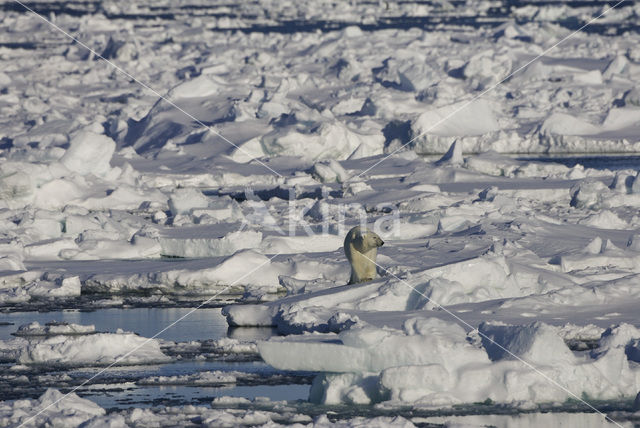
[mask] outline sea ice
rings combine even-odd
[[[95,333],[95,325],[84,325],[62,322],[50,322],[45,324],[44,326],[36,321],[32,322],[32,323],[21,325],[15,333],[12,333],[16,336],[42,336],[65,335],[82,335]]]
[[[519,402],[555,402],[585,396],[601,399],[613,399],[634,396],[640,384],[640,373],[628,357],[632,352],[628,347],[639,335],[637,329],[624,325],[605,331],[600,340],[600,351],[586,357],[577,357],[567,347],[554,328],[542,323],[535,323],[527,326],[481,325],[482,347],[472,344],[463,329],[453,324],[433,319],[416,318],[406,320],[403,331],[367,327],[344,330],[334,340],[326,336],[274,339],[258,344],[262,356],[270,365],[289,370],[319,370],[326,372],[315,379],[310,395],[310,400],[328,404],[390,401],[394,403],[409,402],[430,407],[438,407],[489,400],[500,403],[515,404]]]
[[[95,10],[84,4],[55,7],[49,18],[159,92],[148,92],[132,79],[122,79],[79,43],[69,44],[40,19],[16,7],[1,11],[0,92],[0,303],[7,310],[83,305],[168,305],[225,291],[262,304],[228,306],[224,311],[230,325],[274,326],[287,337],[256,344],[221,340],[201,345],[215,354],[256,357],[258,350],[276,367],[324,371],[314,382],[312,399],[319,402],[408,404],[433,408],[486,400],[526,407],[573,397],[549,379],[583,397],[625,401],[638,393],[638,335],[636,331],[639,269],[640,183],[636,158],[599,155],[640,152],[640,50],[633,7],[612,8],[589,31],[571,32],[605,10],[598,4],[533,4],[504,9],[490,2],[385,2],[346,2],[261,4],[249,12],[244,6],[140,2],[107,2]],[[69,335],[89,331],[89,327],[30,325],[19,330],[28,337],[3,341],[0,349],[7,360],[39,365],[107,365],[146,340],[131,334]],[[328,418],[286,417],[274,412],[240,409],[232,411],[191,407],[86,413],[60,408],[54,418],[69,412],[68,424],[106,425],[183,424],[260,424],[293,422],[326,427]],[[378,279],[347,287],[349,267],[341,248],[346,230],[359,224],[370,226],[387,242],[378,256]],[[168,360],[155,340],[122,361],[128,364]],[[38,400],[2,403],[2,423],[19,423],[24,407],[44,405]],[[404,419],[344,420],[344,426],[411,424]],[[521,364],[510,352],[534,365],[548,380]],[[581,156],[549,163],[553,154]],[[457,324],[444,309],[461,317]],[[52,403],[55,392],[40,399]],[[33,424],[55,423],[39,418]]]
[[[73,427],[78,426],[91,419],[105,415],[106,411],[96,404],[89,400],[81,398],[74,393],[66,395],[55,389],[50,389],[37,399],[25,399],[12,402],[0,402],[0,424],[7,426],[34,426],[64,426]]]
[[[84,366],[117,364],[118,365],[143,364],[165,362],[172,360],[160,350],[159,342],[154,339],[149,339],[130,333],[117,334],[113,333],[98,333],[93,335],[70,336],[59,335],[40,340],[32,340],[25,347],[21,349],[17,357],[17,361],[23,364],[39,364],[65,366]]]

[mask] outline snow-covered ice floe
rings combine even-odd
[[[10,402],[0,402],[0,423],[5,426],[66,426],[73,427],[78,426],[90,420],[104,416],[107,411],[89,400],[81,398],[74,393],[66,395],[55,389],[50,389],[37,399],[27,399]]]
[[[25,365],[59,366],[66,367],[147,364],[167,362],[172,359],[161,351],[160,340],[141,337],[133,333],[120,332],[116,333],[96,333],[94,326],[88,326],[72,324],[49,324],[42,326],[35,322],[30,324],[21,326],[15,334],[17,338],[0,341],[0,354],[3,360]]]
[[[389,404],[412,403],[417,406],[434,408],[487,401],[527,408],[539,403],[561,403],[567,400],[586,398],[599,400],[628,399],[635,396],[640,386],[640,377],[635,350],[640,334],[639,330],[627,324],[607,329],[601,336],[598,348],[587,355],[576,355],[568,348],[555,327],[539,322],[526,325],[482,324],[471,336],[460,326],[432,318],[411,318],[406,321],[402,330],[366,326],[344,330],[338,334],[310,335],[271,340],[258,344],[261,355],[269,364],[281,369],[326,372],[315,378],[309,400],[325,404],[385,402]]]
[[[82,335],[95,333],[95,325],[84,325],[62,322],[47,322],[44,326],[34,320],[34,322],[20,326],[14,334],[16,336],[42,336],[65,335]]]

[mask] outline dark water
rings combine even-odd
[[[230,385],[220,387],[198,386],[137,386],[129,388],[86,391],[78,392],[81,396],[95,402],[105,409],[139,407],[145,407],[191,405],[209,405],[214,398],[225,396],[246,398],[252,400],[258,397],[267,397],[274,401],[284,400],[288,401],[303,400],[308,397],[310,385],[270,385],[244,386]]]
[[[164,364],[117,367],[110,368],[76,391],[79,396],[92,400],[105,409],[116,409],[192,405],[209,406],[214,399],[222,396],[247,398],[266,397],[273,401],[286,400],[300,412],[311,416],[328,413],[334,421],[359,416],[369,417],[402,415],[420,425],[442,424],[447,418],[432,418],[443,411],[420,411],[408,408],[383,410],[373,406],[322,406],[306,402],[310,387],[310,374],[288,374],[277,370],[260,361],[192,360],[186,359]],[[63,321],[82,324],[94,324],[99,331],[114,331],[119,328],[149,337],[192,311],[184,308],[137,308],[133,309],[102,309],[91,312],[63,311],[42,313],[26,312],[3,314],[0,321],[16,323],[12,325],[0,325],[0,339],[7,339],[21,324],[37,321],[43,324],[49,321]],[[518,414],[515,408],[504,414],[505,410],[491,406],[472,407],[467,409],[448,409],[445,414],[470,415],[456,418],[455,422],[477,423],[498,426],[538,426],[538,422],[550,426],[590,427],[608,426],[599,415],[585,412],[590,409],[569,409],[569,413],[555,413],[567,411],[564,406],[541,413]],[[231,337],[247,340],[265,339],[274,334],[271,329],[257,328],[228,329],[219,309],[206,308],[195,311],[159,337],[180,342]],[[218,386],[149,386],[137,384],[138,380],[153,376],[176,376],[214,370],[231,371],[258,374],[264,381],[245,385],[239,377],[237,384]],[[99,373],[103,368],[78,368],[62,371],[77,381],[65,384],[22,386],[20,398],[36,398],[48,387],[53,386],[66,393],[75,385]]]
[[[517,15],[513,12],[528,6],[545,6],[562,4],[571,9],[586,8],[592,13],[585,12],[580,16],[562,15],[552,21],[556,25],[572,30],[579,30],[583,32],[616,35],[626,32],[640,32],[640,27],[633,15],[622,22],[599,21],[582,28],[592,18],[592,14],[616,5],[617,9],[632,7],[635,2],[631,1],[618,2],[606,0],[505,0],[491,2],[491,7],[479,9],[475,14],[468,14],[469,2],[457,0],[449,0],[445,8],[433,8],[427,14],[407,17],[405,11],[398,12],[388,7],[387,2],[371,2],[379,16],[372,22],[353,21],[337,18],[325,19],[321,13],[318,17],[302,19],[286,15],[274,16],[258,5],[248,8],[230,1],[221,10],[219,4],[202,2],[176,2],[165,4],[141,3],[135,11],[111,12],[109,8],[104,8],[100,0],[26,2],[27,6],[40,15],[68,15],[77,17],[101,13],[111,20],[127,20],[139,22],[163,20],[170,21],[192,17],[196,11],[198,16],[236,19],[246,22],[238,27],[210,26],[208,31],[241,31],[247,33],[276,33],[285,34],[311,32],[326,32],[340,30],[349,26],[358,26],[364,31],[376,31],[388,29],[407,30],[413,28],[429,31],[436,31],[446,28],[479,28],[492,29],[508,21],[515,21],[519,24],[530,22],[532,18]],[[30,12],[23,5],[10,1],[0,3],[0,11],[23,13]],[[406,0],[402,3],[443,5],[439,1]],[[523,41],[529,42],[530,38],[524,37]]]
[[[165,364],[114,367],[106,369],[100,367],[70,369],[65,372],[79,384],[84,380],[97,376],[86,385],[79,388],[76,393],[97,403],[105,408],[147,407],[161,405],[179,405],[192,404],[209,405],[215,397],[226,396],[249,398],[266,397],[274,401],[281,400],[307,400],[310,386],[308,375],[284,377],[285,373],[277,370],[260,361],[235,361],[231,358],[227,360],[180,360]],[[3,314],[0,319],[0,340],[10,339],[20,325],[36,321],[42,324],[53,321],[95,326],[98,332],[114,332],[118,329],[137,333],[144,337],[152,337],[171,324],[176,323],[156,337],[177,342],[202,341],[230,337],[242,340],[262,340],[275,334],[271,328],[253,328],[229,329],[220,308],[204,308],[194,311],[188,308],[133,308],[128,309],[102,309],[90,312],[71,310],[47,312],[19,312]],[[259,380],[248,385],[239,380],[237,384],[217,386],[140,386],[135,383],[144,378],[154,376],[178,376],[213,370],[236,371],[261,375]],[[20,391],[31,398],[38,397],[48,385],[33,384],[25,389],[22,385]],[[66,392],[64,385],[60,385],[61,390]],[[49,373],[60,373],[59,369]],[[13,395],[4,399],[15,399]]]
[[[628,169],[640,170],[640,155],[634,154],[628,155],[573,155],[569,156],[565,155],[551,155],[529,156],[522,156],[516,157],[517,160],[526,161],[532,161],[546,163],[559,163],[571,168],[579,164],[586,168],[590,168],[602,170],[607,169],[613,171]]]
[[[127,309],[111,308],[88,312],[84,311],[72,310],[45,312],[20,312],[1,314],[0,319],[1,323],[13,323],[13,325],[0,324],[0,340],[9,339],[20,325],[36,321],[43,325],[50,321],[65,322],[86,325],[95,325],[96,331],[103,332],[114,332],[118,329],[135,332],[144,337],[152,337],[175,322],[175,324],[157,336],[157,338],[179,342],[214,339],[228,336],[246,340],[267,338],[274,334],[272,330],[268,328],[229,329],[220,308],[203,308],[195,310],[188,308],[133,308]]]
[[[184,405],[188,404],[199,405],[209,405],[214,398],[224,396],[247,398],[251,400],[257,397],[267,397],[273,401],[286,400],[286,401],[307,400],[310,384],[289,383],[275,384],[269,381],[269,376],[281,373],[262,362],[192,361],[180,361],[168,364],[148,366],[114,367],[104,374],[109,383],[102,383],[98,380],[87,387],[82,387],[75,392],[84,398],[90,399],[106,409],[118,408]],[[134,380],[154,376],[177,376],[215,370],[245,372],[264,376],[264,384],[252,385],[243,385],[241,380],[236,384],[215,386],[163,385],[136,385]],[[100,370],[100,368],[70,370],[69,375],[73,377],[89,378]],[[120,379],[121,383],[116,382]]]

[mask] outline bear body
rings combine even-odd
[[[344,246],[345,254],[351,265],[351,275],[349,284],[357,283],[371,280],[375,278],[376,274],[376,266],[375,262],[377,254],[377,248],[384,244],[381,238],[375,233],[366,229],[356,226],[349,231],[345,237]]]

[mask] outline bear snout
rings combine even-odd
[[[384,241],[378,238],[377,241],[377,246],[380,247],[384,245]]]

